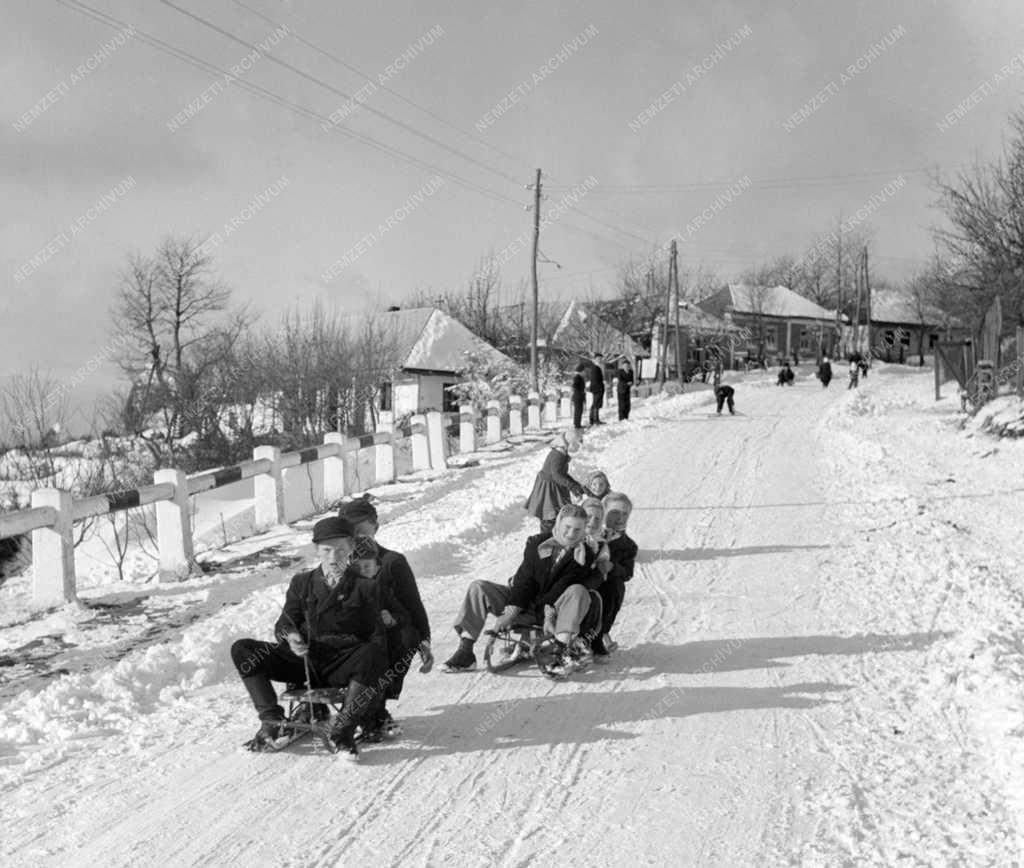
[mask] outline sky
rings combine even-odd
[[[1,40],[0,151],[3,155],[0,266],[0,378],[35,365],[74,385],[71,404],[83,411],[119,377],[110,313],[120,271],[132,253],[149,253],[168,235],[201,237],[236,302],[249,301],[271,323],[287,308],[320,300],[347,312],[400,303],[414,291],[461,290],[489,251],[498,255],[507,287],[530,276],[531,182],[543,170],[541,253],[541,298],[610,296],[621,264],[665,252],[675,235],[683,271],[705,264],[726,281],[783,253],[798,255],[842,216],[864,215],[875,274],[899,282],[927,260],[934,247],[929,229],[942,223],[930,177],[998,156],[1024,89],[1024,8],[1013,2],[649,2],[399,2],[372,4],[254,0],[90,0],[21,4],[5,0]]]

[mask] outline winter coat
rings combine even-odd
[[[595,362],[590,365],[590,390],[592,394],[596,395],[598,394],[603,395],[605,390],[604,379],[604,374],[601,365]]]
[[[578,371],[574,373],[571,386],[572,392],[573,399],[585,400],[586,382],[583,376],[582,372]]]
[[[819,365],[818,376],[822,383],[826,385],[829,383],[833,375],[831,365],[829,362],[825,361]]]
[[[385,641],[384,627],[380,616],[379,591],[374,581],[360,577],[351,568],[347,569],[333,589],[328,587],[320,566],[315,569],[299,573],[292,578],[288,588],[282,613],[275,625],[275,633],[281,640],[287,634],[297,630],[309,645],[312,658],[322,660],[329,659],[338,652],[364,642],[372,641],[383,647]]]
[[[581,542],[571,549],[563,549],[559,556],[542,557],[538,551],[539,545],[552,537],[550,533],[533,535],[527,539],[521,564],[510,583],[511,595],[509,604],[542,617],[544,606],[551,605],[573,584],[581,584],[587,587],[597,587],[602,577],[595,568],[596,553],[585,542]]]
[[[617,392],[621,394],[630,392],[635,379],[633,369],[620,368],[616,373],[617,381]]]
[[[582,493],[583,489],[579,482],[568,474],[569,455],[561,449],[553,448],[549,451],[542,468],[536,476],[533,489],[524,505],[529,514],[541,520],[555,519],[561,507],[571,502],[571,497]]]
[[[382,566],[375,580],[381,584],[381,594],[382,608],[388,609],[390,613],[401,626],[412,626],[419,634],[421,640],[430,640],[430,630],[428,618],[412,570],[405,556],[397,552],[378,545]]]
[[[638,554],[638,545],[624,532],[616,537],[607,541],[608,550],[612,566],[607,579],[614,579],[624,582],[629,581],[633,576],[636,558]]]

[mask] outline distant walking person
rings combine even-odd
[[[849,369],[849,380],[848,389],[858,388],[859,375],[860,369],[858,361],[851,359]]]
[[[603,405],[605,391],[603,365],[603,354],[596,353],[590,366],[590,389],[592,397],[589,419],[590,425],[598,425],[603,424],[599,417],[599,412]]]
[[[715,391],[717,406],[717,414],[721,415],[724,406],[727,404],[729,413],[735,415],[734,400],[734,388],[725,384],[721,384]]]
[[[576,367],[572,381],[571,402],[573,417],[573,427],[578,430],[582,428],[582,416],[586,398],[586,384],[583,373],[586,369],[586,365],[581,361]]]
[[[616,373],[617,381],[617,392],[618,414],[619,420],[628,420],[631,408],[631,391],[634,381],[634,373],[628,359],[624,359]]]
[[[818,368],[818,377],[824,388],[828,388],[833,375],[832,368],[828,357],[824,356]]]

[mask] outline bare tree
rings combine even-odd
[[[167,237],[152,257],[133,255],[122,273],[113,310],[114,327],[128,346],[120,364],[132,383],[122,417],[144,441],[155,457],[176,461],[179,438],[193,430],[202,439],[219,433],[218,421],[236,346],[255,316],[245,307],[229,311],[230,290],[216,277],[211,260],[196,238]]]

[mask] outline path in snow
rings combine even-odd
[[[304,744],[287,755],[251,756],[237,748],[256,726],[241,686],[226,667],[221,682],[152,710],[116,744],[70,758],[21,781],[2,853],[18,864],[193,865],[525,865],[558,859],[572,864],[727,865],[828,864],[851,858],[888,865],[909,854],[870,838],[879,794],[864,800],[865,780],[882,773],[858,747],[892,720],[871,715],[891,701],[869,674],[885,669],[889,694],[896,694],[942,634],[912,625],[893,631],[885,617],[852,609],[866,557],[863,540],[850,529],[844,485],[817,423],[846,395],[805,380],[792,389],[738,388],[739,416],[722,418],[669,401],[626,426],[610,425],[590,439],[590,455],[637,503],[630,529],[642,552],[615,635],[622,648],[610,661],[563,683],[548,682],[532,669],[509,675],[410,675],[399,711],[407,731],[400,741],[366,750],[358,767],[335,760]],[[441,574],[428,560],[415,562],[435,633],[435,653],[442,660],[456,644],[448,626],[470,578],[508,576],[533,523],[520,518],[518,491],[505,509],[486,516],[492,539],[470,529],[450,539],[442,570],[458,564],[455,574]],[[931,848],[933,828],[905,805],[904,839]],[[968,786],[979,775],[973,763],[927,755],[939,781],[954,767]],[[433,533],[428,506],[402,516]],[[528,480],[542,458],[536,453],[518,459]],[[270,625],[276,601],[268,597],[262,615]],[[942,819],[941,792],[926,806]]]

